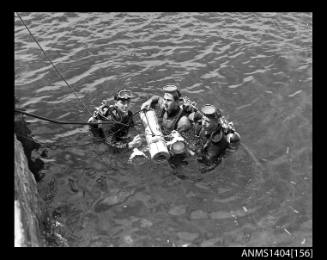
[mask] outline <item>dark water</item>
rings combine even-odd
[[[161,86],[170,83],[179,85],[183,93],[199,104],[211,103],[221,108],[241,135],[243,146],[212,172],[205,175],[199,174],[199,166],[192,160],[176,172],[166,164],[147,163],[141,166],[127,164],[129,154],[111,154],[105,145],[98,142],[88,133],[86,126],[58,125],[28,117],[33,135],[48,152],[44,178],[39,185],[40,192],[47,202],[48,210],[58,220],[56,232],[60,246],[312,246],[312,13],[21,13],[22,17],[47,53],[90,110],[121,88],[131,89],[138,96],[131,104],[135,112],[150,94],[160,94]],[[27,111],[55,119],[69,121],[86,121],[89,116],[70,89],[60,80],[17,17],[15,18],[15,94]],[[143,132],[143,127],[139,125],[134,132]]]

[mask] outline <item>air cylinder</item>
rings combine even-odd
[[[145,130],[145,135],[146,139],[149,149],[150,155],[152,160],[156,162],[161,162],[166,160],[169,159],[170,155],[163,135],[154,110],[150,109],[152,110],[145,111],[140,112],[140,117],[144,126]]]

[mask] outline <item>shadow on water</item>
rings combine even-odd
[[[45,175],[39,184],[39,192],[47,203],[50,216],[55,223],[53,232],[62,243],[53,243],[54,246],[303,246],[312,245],[312,79],[312,15],[308,13],[75,13],[21,13],[27,24],[68,82],[76,88],[79,95],[91,110],[105,98],[111,97],[115,91],[124,87],[132,90],[136,97],[132,102],[132,110],[137,111],[142,103],[152,94],[161,94],[160,88],[167,83],[178,84],[183,94],[200,104],[210,103],[220,107],[241,135],[242,144],[237,152],[225,159],[211,172],[201,175],[197,161],[191,157],[173,169],[168,163],[156,164],[148,161],[140,165],[127,164],[130,153],[114,153],[104,144],[91,136],[86,127],[66,126],[55,126],[43,121],[28,118],[34,138],[47,150],[47,159],[43,158]],[[18,20],[15,20],[15,92],[26,111],[67,121],[86,121],[88,116],[69,89],[59,80]],[[133,133],[145,131],[140,125]]]

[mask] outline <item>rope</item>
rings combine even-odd
[[[113,124],[113,122],[105,122],[97,123],[79,122],[73,122],[59,121],[51,119],[37,115],[30,113],[25,112],[17,109],[13,110],[18,113],[20,113],[33,117],[43,120],[58,124],[71,124],[84,125],[88,125],[105,124]],[[129,125],[116,121],[115,124],[119,124],[125,126],[129,126]]]
[[[80,102],[89,114],[92,116],[92,114],[88,109],[81,99],[78,96],[74,88],[66,81],[58,70],[55,65],[47,55],[44,50],[39,43],[27,26],[21,17],[16,11],[15,13],[18,17],[22,23],[28,31],[32,38],[36,43],[52,66],[61,79],[65,82],[67,86],[71,88],[73,92],[76,97]]]
[[[67,86],[71,88],[74,94],[79,101],[83,106],[88,113],[92,116],[92,114],[88,109],[81,99],[78,96],[75,90],[64,78],[58,70],[55,65],[51,60],[46,54],[44,50],[39,43],[27,26],[21,17],[16,11],[15,13],[18,17],[22,23],[28,31],[31,36],[52,66],[56,72],[60,77],[66,84]],[[80,122],[61,122],[49,119],[42,117],[38,117],[35,115],[31,115],[30,113],[31,116],[35,116],[40,119],[46,120],[54,123],[63,124],[79,124],[81,125],[90,124],[90,123]],[[124,124],[112,118],[111,121],[116,122],[114,123],[120,124],[124,126],[129,126],[126,124]],[[134,115],[138,114],[141,110],[140,110],[136,112],[135,111]],[[107,120],[109,119],[104,116],[101,116],[105,119]],[[108,121],[107,123],[100,123],[102,124],[109,124]],[[101,124],[99,123],[91,123],[92,124]],[[18,112],[20,111],[15,111]]]

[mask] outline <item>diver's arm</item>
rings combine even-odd
[[[114,135],[111,134],[111,135],[106,136],[105,139],[106,144],[107,144],[113,148],[120,150],[125,150],[130,149],[129,144],[128,142],[124,141],[120,141],[116,139]]]
[[[188,117],[188,118],[192,125],[194,129],[194,132],[196,136],[199,136],[199,134],[201,130],[202,124],[201,120],[202,118],[202,114],[198,112],[195,112],[191,113]]]
[[[130,138],[126,138],[123,140],[117,140],[117,138],[112,134],[107,136],[106,135],[105,141],[108,145],[114,148],[119,150],[123,150],[132,149],[138,147],[142,144],[142,139],[139,134],[135,136],[132,141],[128,141],[130,140]]]
[[[196,123],[200,121],[202,118],[202,114],[200,112],[194,111],[196,112],[191,112],[193,113],[189,114],[188,118],[192,123]]]
[[[149,110],[150,108],[154,108],[156,104],[161,103],[162,103],[162,98],[159,96],[155,95],[153,96],[142,104],[141,106],[141,110],[145,110],[143,109]]]

